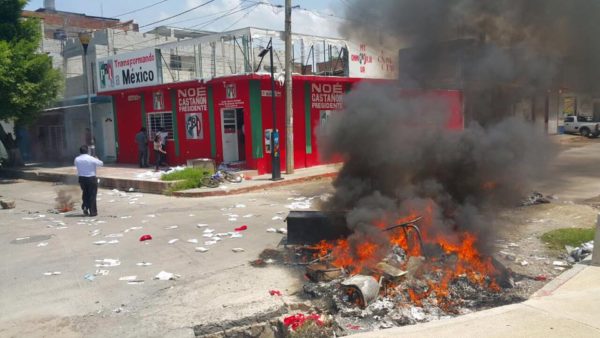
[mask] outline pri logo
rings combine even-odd
[[[99,76],[98,74],[100,81],[100,89],[111,88],[115,87],[114,86],[113,63],[112,59],[104,62],[99,62]]]
[[[235,99],[236,97],[236,85],[234,84],[228,84],[225,86],[226,92],[226,98],[229,99]]]

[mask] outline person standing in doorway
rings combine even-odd
[[[88,154],[89,149],[87,145],[82,145],[80,148],[80,155],[76,157],[74,161],[79,179],[79,183],[82,190],[82,208],[85,215],[93,216],[97,216],[97,205],[96,201],[98,184],[96,176],[96,168],[103,166],[103,161],[89,155]]]
[[[145,127],[142,127],[135,137],[135,141],[138,146],[139,164],[140,168],[148,168],[148,138]]]
[[[166,151],[162,148],[161,138],[159,133],[157,133],[154,138],[153,145],[154,152],[156,161],[155,171],[159,171],[163,155],[166,155]]]

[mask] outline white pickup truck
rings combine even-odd
[[[564,132],[572,134],[579,134],[585,137],[598,137],[600,134],[600,123],[590,121],[589,119],[584,116],[567,116],[564,120]]]

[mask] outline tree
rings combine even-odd
[[[20,16],[27,0],[0,0],[0,120],[9,120],[14,121],[16,125],[24,125],[35,121],[41,111],[53,102],[61,89],[63,81],[61,73],[52,67],[51,57],[40,52],[39,47],[42,38],[39,21],[35,19],[25,19]],[[8,132],[8,135],[0,123],[0,140],[9,154],[9,163],[13,165],[22,165],[22,161],[16,144]]]

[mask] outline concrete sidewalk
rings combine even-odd
[[[575,266],[552,281],[536,293],[528,300],[522,303],[504,306],[449,319],[420,324],[353,335],[355,337],[479,337],[600,337],[600,267],[590,266],[586,263]]]
[[[324,165],[301,169],[296,169],[294,174],[288,175],[282,173],[283,180],[277,181],[270,181],[271,175],[256,175],[256,171],[241,171],[248,179],[238,184],[228,183],[216,188],[209,188],[205,187],[175,192],[173,196],[184,197],[194,197],[219,196],[244,193],[285,185],[295,184],[307,181],[337,176],[340,164]],[[108,164],[98,170],[99,187],[127,191],[131,189],[138,192],[162,194],[166,190],[175,182],[160,181],[161,172],[155,172],[151,169],[138,167],[134,165],[118,164]],[[31,165],[20,168],[0,168],[0,177],[53,182],[59,182],[71,184],[76,184],[78,179],[74,165],[64,164],[55,165],[45,164]]]

